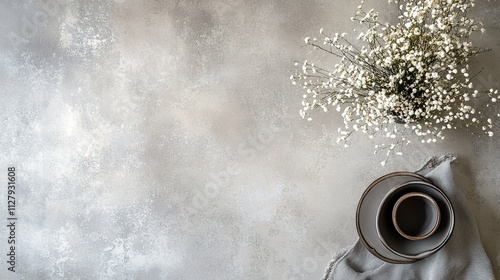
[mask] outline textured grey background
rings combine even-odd
[[[496,138],[476,138],[463,131],[448,133],[446,142],[429,145],[417,145],[405,150],[405,156],[392,159],[384,168],[380,166],[383,156],[373,154],[373,143],[362,137],[355,137],[351,146],[345,149],[334,144],[340,119],[333,114],[318,114],[313,122],[302,121],[298,115],[302,92],[287,79],[295,70],[293,61],[322,60],[321,56],[302,46],[304,36],[316,36],[321,27],[333,31],[351,31],[354,26],[348,19],[354,14],[358,2],[343,0],[285,1],[204,0],[132,1],[87,1],[79,0],[13,1],[1,0],[0,5],[0,66],[1,130],[0,163],[3,170],[12,165],[18,169],[17,273],[7,272],[7,228],[3,227],[0,242],[0,274],[6,279],[320,279],[333,253],[357,240],[354,218],[358,199],[368,184],[380,175],[397,170],[415,170],[431,155],[454,153],[460,158],[456,168],[472,178],[474,184],[465,191],[477,219],[481,236],[496,273],[500,278],[500,130],[496,128]],[[497,1],[478,1],[473,15],[485,24],[488,33],[475,37],[476,44],[493,50],[472,61],[474,68],[485,70],[476,78],[479,87],[498,87],[500,44],[500,8]],[[0,188],[0,219],[6,223],[6,188]],[[393,14],[385,1],[370,2],[390,18]],[[6,170],[0,177],[5,186]]]

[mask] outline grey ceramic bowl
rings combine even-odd
[[[405,194],[398,199],[393,207],[392,214],[392,220],[394,226],[400,235],[410,240],[421,240],[430,237],[438,228],[440,221],[440,211],[439,207],[433,198],[425,193],[415,192],[411,192]]]
[[[421,181],[411,181],[398,186],[389,191],[381,202],[377,212],[376,221],[376,227],[378,236],[383,244],[392,252],[400,256],[412,259],[422,259],[436,252],[444,246],[449,239],[454,229],[454,211],[450,201],[443,191],[433,184]],[[432,197],[439,207],[440,215],[440,221],[438,226],[432,234],[424,239],[416,240],[411,240],[404,237],[397,231],[393,223],[392,216],[393,209],[398,199],[404,195],[413,192],[423,193]]]

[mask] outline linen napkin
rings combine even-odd
[[[429,178],[446,193],[454,206],[455,214],[455,228],[453,233],[446,245],[433,255],[411,264],[397,264],[387,263],[372,255],[363,245],[359,239],[355,244],[344,249],[335,256],[327,268],[323,280],[366,279],[382,279],[386,280],[395,279],[427,279],[431,280],[466,279],[479,279],[483,280],[494,279],[491,263],[481,243],[475,220],[460,186],[456,184],[450,164],[455,160],[455,156],[443,156],[439,158],[433,156],[417,173]]]

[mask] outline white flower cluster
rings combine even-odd
[[[395,148],[409,143],[408,130],[419,136],[422,143],[431,143],[444,138],[442,131],[462,127],[469,129],[476,128],[493,137],[492,120],[472,105],[483,97],[487,104],[496,102],[500,97],[497,90],[492,89],[484,91],[474,90],[469,71],[468,58],[487,50],[474,47],[468,37],[482,26],[466,15],[467,11],[474,6],[474,0],[411,0],[401,1],[389,0],[389,3],[395,3],[400,14],[396,24],[382,23],[378,21],[378,14],[372,10],[365,12],[361,3],[355,17],[350,19],[358,22],[366,27],[366,31],[359,34],[356,44],[351,43],[345,33],[328,36],[322,28],[319,33],[324,37],[321,41],[316,38],[305,38],[305,43],[334,56],[340,60],[330,71],[307,61],[303,63],[301,71],[291,76],[292,83],[302,85],[305,91],[301,116],[310,120],[310,110],[321,107],[325,112],[333,108],[343,114],[344,126],[339,129],[340,136],[337,141],[346,143],[349,136],[356,131],[362,131],[371,137],[378,135],[392,139],[392,144],[375,146],[376,150],[387,149],[387,156],[395,152]]]

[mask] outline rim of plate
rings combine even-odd
[[[365,190],[361,196],[357,206],[356,213],[356,228],[359,236],[362,243],[368,251],[378,258],[386,262],[400,264],[405,264],[412,263],[418,261],[415,259],[410,259],[407,261],[402,261],[390,259],[381,255],[377,252],[375,248],[371,247],[366,240],[361,230],[359,214],[361,206],[369,192],[377,185],[381,182],[389,178],[397,176],[407,176],[414,177],[428,183],[433,184],[431,180],[419,174],[413,172],[403,171],[396,172],[392,172],[382,176],[373,181]]]

